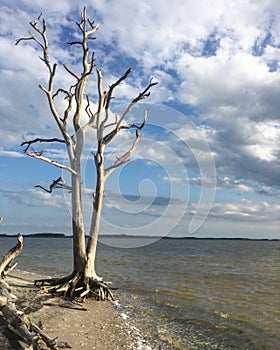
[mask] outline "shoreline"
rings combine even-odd
[[[270,242],[280,241],[280,238],[267,238],[233,237],[206,237],[188,236],[176,237],[164,236],[142,235],[113,234],[100,234],[99,237],[101,240],[108,239],[118,239],[122,240],[127,239],[142,239],[157,240],[161,239],[166,240],[204,240],[233,241],[272,241]],[[24,238],[53,238],[68,239],[72,239],[74,236],[63,233],[28,233],[22,234]],[[17,237],[17,234],[11,233],[10,234],[4,233],[0,233],[0,238],[10,238]]]
[[[39,289],[33,285],[33,280],[42,277],[34,273],[20,270],[15,270],[7,275],[7,281],[12,289],[12,293],[17,296],[16,304],[19,310],[24,311],[27,316],[31,318],[33,322],[40,326],[47,335],[54,338],[58,337],[59,341],[66,342],[70,344],[73,350],[78,350],[83,349],[88,350],[93,349],[97,350],[112,349],[116,350],[121,349],[136,349],[133,345],[134,341],[129,326],[125,321],[125,319],[117,310],[117,305],[112,302],[102,301],[87,300],[82,304],[75,304],[60,298],[45,294],[40,293]],[[9,350],[14,349],[13,345],[12,332],[1,331],[0,338],[1,350]],[[4,329],[2,317],[0,313],[0,328]]]

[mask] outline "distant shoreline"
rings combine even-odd
[[[152,236],[144,235],[140,236],[120,234],[101,234],[98,238],[103,238],[125,239],[151,239],[180,240],[226,240],[233,241],[231,240],[246,241],[280,241],[280,239],[274,238],[251,238],[229,237],[228,238],[224,237],[170,237]],[[72,238],[72,235],[67,235],[63,233],[35,233],[31,234],[22,234],[26,238],[64,238]],[[17,234],[0,234],[0,238],[3,237],[17,237]]]

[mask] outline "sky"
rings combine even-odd
[[[29,23],[42,12],[47,24],[51,61],[58,63],[56,88],[70,86],[74,81],[63,67],[64,62],[76,72],[80,72],[81,55],[78,48],[68,46],[67,42],[77,40],[79,32],[75,22],[80,20],[80,13],[86,4],[88,17],[100,25],[95,40],[91,42],[91,48],[95,53],[95,65],[102,71],[105,88],[116,81],[130,66],[134,71],[117,90],[112,108],[112,118],[145,87],[152,77],[157,83],[148,99],[136,106],[126,122],[142,122],[144,113],[148,110],[148,122],[143,130],[139,145],[130,162],[115,171],[106,183],[101,232],[141,235],[258,238],[280,238],[280,0],[204,0],[199,1],[183,0],[114,0],[99,0],[88,2],[73,0],[50,1],[44,0],[2,0],[0,15],[1,122],[0,135],[0,216],[5,218],[0,227],[0,233],[60,232],[71,235],[70,199],[69,192],[57,189],[50,194],[33,185],[47,186],[60,176],[69,184],[69,174],[39,160],[28,158],[20,145],[24,139],[59,137],[59,132],[48,108],[46,98],[37,85],[46,83],[48,77],[46,67],[39,58],[40,50],[30,40],[15,46],[16,38],[28,37]],[[88,231],[95,176],[92,154],[96,140],[94,130],[89,133],[83,157],[83,189],[85,225]],[[123,132],[105,152],[108,166],[132,144],[132,134]],[[33,147],[38,151],[43,150],[50,159],[67,163],[64,147],[53,144],[39,144]],[[92,74],[88,87],[93,110],[97,103],[96,75]],[[66,103],[59,99],[57,108],[62,111]]]

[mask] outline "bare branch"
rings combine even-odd
[[[44,44],[39,41],[33,34],[31,31],[29,31],[30,37],[26,38],[21,38],[16,40],[15,45],[18,45],[21,41],[34,40],[44,51]],[[32,22],[28,23],[33,27],[33,29],[37,32],[42,36],[43,33],[44,35],[44,32],[40,31],[38,27],[38,22],[40,19],[42,15],[42,12],[41,12],[37,19],[36,19]],[[45,25],[45,32],[46,30],[46,23]]]
[[[107,128],[112,126],[116,126],[118,122],[118,115],[120,114],[115,114],[115,122],[104,125],[104,128]]]
[[[131,129],[133,128],[139,131],[144,127],[147,119],[147,109],[145,112],[144,119],[143,123],[139,126],[135,124],[134,123],[126,126],[122,125],[118,125],[120,124],[120,120],[116,123],[117,125],[115,129],[114,129],[109,133],[103,137],[103,143],[106,145],[117,135],[120,130],[125,129]],[[127,109],[125,113],[127,113],[124,115],[127,115],[133,105],[130,104]]]
[[[95,118],[95,114],[93,114],[90,108],[90,100],[88,94],[85,94],[87,102],[87,106],[86,106],[85,110],[90,120],[94,119]]]
[[[62,121],[63,121],[64,124],[68,118],[69,114],[72,109],[72,105],[73,95],[69,95],[68,104],[68,105],[64,112],[64,117]]]
[[[47,96],[49,93],[49,92],[45,87],[40,84],[39,87]]]
[[[37,154],[36,153],[26,152],[27,155],[33,158],[39,159],[50,164],[62,169],[66,170],[70,172],[75,175],[78,175],[77,172],[70,167],[64,165],[50,159]]]
[[[121,129],[128,129],[134,127],[138,127],[134,125],[126,127],[121,125],[125,118],[129,113],[135,104],[142,100],[146,98],[150,95],[149,89],[154,86],[158,84],[157,82],[152,83],[152,78],[149,84],[143,91],[139,93],[138,97],[134,98],[128,106],[117,123],[117,124],[114,130],[113,130],[108,134],[103,137],[103,143],[107,145],[118,133]]]
[[[42,42],[40,41],[30,32],[29,33],[32,39],[42,48],[44,57],[40,59],[47,65],[47,66],[50,72],[50,73],[56,68],[52,66],[49,60],[48,46],[48,42],[46,34],[46,30],[47,28],[45,19],[42,19],[42,29],[39,28],[38,24],[41,18],[42,14],[42,12],[37,19],[32,22],[29,23],[34,30],[36,32],[41,35]],[[21,39],[17,39],[16,44],[18,44],[21,40]]]
[[[125,74],[121,77],[114,83],[110,86],[108,92],[104,91],[103,93],[102,84],[102,75],[100,70],[97,70],[98,78],[98,83],[99,101],[99,105],[98,110],[100,114],[101,110],[105,108],[105,117],[101,123],[100,124],[99,131],[100,135],[98,136],[98,140],[99,139],[103,138],[103,131],[105,127],[106,122],[108,121],[109,115],[109,109],[111,100],[113,97],[112,95],[115,88],[121,84],[128,76],[132,71],[132,68],[130,68],[124,73]]]
[[[71,93],[71,89],[75,86],[71,86],[69,89],[69,91],[65,90],[66,89],[59,88],[56,92],[52,97],[53,97],[53,99],[58,96],[59,93],[63,93],[65,94],[65,98],[63,99],[66,99],[70,98],[73,94]]]
[[[34,40],[34,38],[32,35],[31,37],[25,38],[20,38],[16,40],[15,45],[17,45],[22,41],[27,41]]]
[[[56,92],[56,93],[52,95],[52,97],[53,99],[59,95],[59,93],[63,93],[67,96],[64,98],[68,98],[66,97],[70,95],[69,94],[68,91],[65,90],[61,88],[59,88]]]
[[[81,79],[77,76],[79,75],[77,75],[64,64],[63,63],[63,67],[67,70],[66,71],[73,76],[78,80]]]
[[[92,72],[94,67],[94,52],[89,60],[89,52],[88,41],[89,37],[92,33],[98,29],[98,25],[94,26],[92,21],[87,21],[86,16],[86,7],[84,7],[81,17],[81,23],[76,22],[77,25],[82,33],[82,39],[83,61],[82,59],[83,70],[80,79],[79,77],[75,89],[76,110],[73,119],[73,123],[75,131],[81,130],[80,136],[77,142],[82,146],[83,132],[88,127],[81,127],[80,123],[82,114],[83,113],[82,104],[84,96],[85,89],[89,75],[93,73]],[[90,24],[91,29],[87,30],[87,24]]]
[[[92,54],[90,64],[90,68],[88,73],[86,74],[88,75],[92,74],[93,70],[94,66],[95,68],[95,62],[94,64],[95,60],[95,54],[93,51]]]
[[[92,29],[95,31],[99,29],[99,25],[97,24],[98,25],[94,25],[94,21],[92,21],[89,19],[87,19],[87,21],[91,28]],[[91,38],[94,39],[96,38]]]
[[[49,72],[49,76],[48,87],[46,88],[41,85],[39,85],[40,88],[47,96],[50,109],[55,120],[67,145],[70,158],[74,158],[71,140],[70,136],[67,131],[65,125],[65,121],[68,115],[68,112],[71,108],[71,101],[70,101],[63,118],[60,117],[53,100],[53,92],[54,80],[56,71],[57,63],[51,64],[49,57],[49,48],[47,36],[46,32],[47,28],[46,21],[43,19],[41,19],[42,14],[40,14],[37,19],[30,23],[30,24],[34,31],[38,33],[41,38],[40,42],[31,32],[30,34],[31,38],[37,43],[42,50],[44,56],[40,59],[47,65]],[[39,29],[39,21],[41,21],[42,25]],[[20,39],[15,43],[17,44],[22,40]]]
[[[56,138],[47,139],[41,138],[36,138],[36,139],[28,141],[25,141],[21,143],[21,146],[26,145],[27,145],[23,152],[26,153],[31,145],[31,144],[38,143],[46,142],[47,143],[55,142],[62,143],[66,143],[65,140],[60,139]]]
[[[129,161],[130,160],[129,158],[135,150],[138,144],[140,137],[140,132],[144,127],[146,123],[147,119],[147,109],[145,112],[144,119],[141,125],[137,126],[136,124],[132,124],[128,126],[123,126],[120,128],[125,129],[129,129],[134,128],[136,129],[134,142],[133,143],[130,149],[120,157],[110,166],[106,169],[104,171],[105,176],[107,176],[116,168]]]
[[[151,79],[149,85],[140,93],[139,94],[132,102],[134,103],[138,103],[137,102],[146,98],[150,96],[150,91],[149,93],[150,88],[158,84],[158,82],[152,82],[153,79]]]
[[[138,129],[136,131],[136,135],[133,143],[130,149],[126,152],[120,157],[110,166],[108,168],[104,169],[104,173],[106,177],[115,169],[120,166],[130,161],[129,157],[130,157],[135,150],[139,141],[140,135]]]
[[[98,113],[102,113],[101,112],[104,107],[104,100],[106,95],[106,91],[103,91],[102,82],[102,74],[100,70],[98,69],[95,71],[97,72],[98,84],[98,92],[99,98]]]
[[[63,99],[68,99],[68,105],[66,109],[64,111],[64,116],[61,120],[64,124],[68,118],[69,114],[72,109],[73,94],[72,92],[71,94],[71,89],[75,86],[71,86],[67,92],[66,90],[59,88],[56,93],[52,96],[53,100],[59,93],[63,93],[65,94],[65,98]]]
[[[134,123],[126,126],[121,126],[121,129],[129,129],[133,128],[136,129],[137,132],[141,131],[145,125],[147,120],[148,110],[146,109],[144,113],[144,119],[141,125],[139,127],[138,125]]]
[[[106,99],[106,103],[105,108],[108,109],[110,105],[110,102],[112,98],[112,94],[115,88],[121,84],[128,76],[132,71],[132,68],[129,68],[121,78],[120,78],[114,83],[110,86]]]
[[[41,19],[42,13],[42,11],[37,18],[37,22],[38,21]]]
[[[67,42],[67,44],[71,46],[74,45],[83,45],[83,43],[79,41],[75,41],[71,42]]]
[[[105,145],[106,145],[115,137],[118,132],[119,132],[120,128],[116,128],[114,129],[108,134],[103,137],[103,140],[102,140]]]
[[[53,180],[52,184],[49,187],[49,189],[47,189],[44,187],[40,185],[35,185],[34,187],[43,189],[45,191],[49,193],[53,193],[51,192],[56,188],[66,189],[70,191],[70,192],[72,191],[72,187],[65,184],[64,180],[60,177],[56,180]]]
[[[85,33],[86,37],[88,37],[96,31],[97,31],[99,27],[98,23],[97,25],[94,25],[94,21],[89,20],[91,19],[86,19],[86,8],[85,6],[81,15],[81,22],[76,22],[77,25],[84,35]],[[87,23],[89,24],[90,28],[91,29],[87,30]]]

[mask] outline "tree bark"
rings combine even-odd
[[[105,146],[100,140],[98,154],[95,159],[97,174],[96,188],[93,205],[93,211],[92,215],[91,224],[87,246],[86,255],[87,253],[87,259],[85,273],[86,276],[95,278],[96,279],[100,279],[97,275],[95,269],[95,262],[97,245],[100,226],[101,215],[103,203],[104,192],[105,180],[106,180],[104,170],[104,158],[103,154]]]
[[[82,209],[81,188],[81,182],[80,175],[76,175],[72,174],[72,221],[73,243],[73,269],[74,273],[83,272],[85,267],[86,259],[86,251],[84,230],[84,226]],[[80,166],[79,164],[76,168],[78,170],[78,174],[80,174]]]

